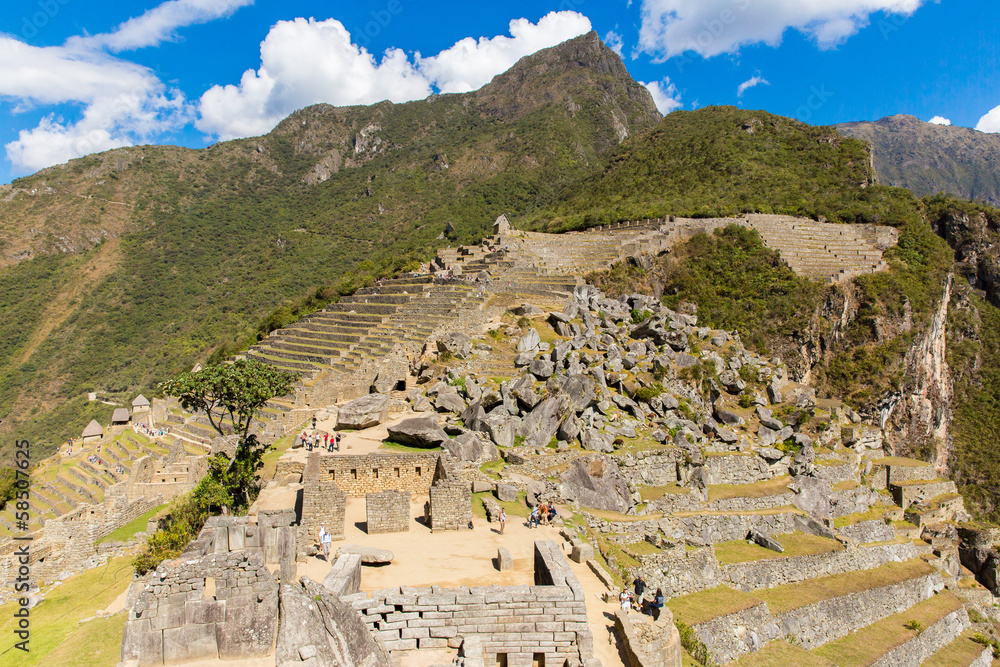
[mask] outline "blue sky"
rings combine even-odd
[[[479,3],[409,0],[333,3],[298,0],[177,0],[116,3],[79,0],[7,0],[0,27],[0,182],[94,151],[138,143],[172,143],[197,148],[221,139],[262,134],[294,109],[320,101],[339,105],[419,99],[430,93],[474,90],[524,55],[594,28],[621,55],[633,77],[649,86],[662,112],[724,103],[764,109],[815,124],[877,119],[897,112],[997,133],[1000,129],[1000,29],[995,2],[976,0],[639,0]]]

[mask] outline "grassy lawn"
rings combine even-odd
[[[972,641],[971,637],[976,633],[970,629],[965,632],[954,641],[943,648],[933,655],[930,662],[937,667],[968,667],[974,659],[981,655],[985,647]]]
[[[272,479],[276,471],[277,463],[280,458],[288,449],[294,441],[296,437],[305,427],[309,422],[308,421],[300,424],[288,434],[279,439],[274,443],[274,447],[266,453],[263,458],[263,466],[260,473],[260,478],[266,482]]]
[[[482,502],[483,497],[491,497],[505,509],[508,516],[517,516],[527,518],[530,514],[530,510],[527,506],[526,501],[526,493],[520,492],[516,501],[500,501],[490,492],[481,492],[472,494],[472,509],[475,516],[486,519],[486,512]]]
[[[773,614],[778,614],[836,597],[840,597],[853,593],[895,584],[935,572],[934,568],[922,560],[915,559],[901,563],[891,563],[872,570],[851,572],[812,579],[796,584],[790,584],[755,592],[758,596],[768,603],[769,608]]]
[[[666,603],[676,618],[691,626],[759,605],[762,600],[756,596],[723,586],[671,599]]]
[[[165,503],[147,512],[102,538],[97,542],[98,544],[115,541],[126,541],[136,533],[145,530],[148,521],[166,507],[170,503]]]
[[[829,643],[812,651],[814,654],[832,661],[840,667],[861,667],[870,664],[896,647],[917,636],[917,632],[905,626],[912,621],[918,622],[922,628],[927,628],[949,613],[961,607],[962,602],[950,592],[945,591],[918,604],[903,612],[886,618],[847,636]],[[941,665],[938,661],[933,660],[927,664]]]
[[[501,459],[484,463],[480,466],[480,470],[484,473],[496,479],[500,479],[499,472],[504,468],[505,462]]]
[[[130,558],[118,558],[103,566],[82,573],[67,580],[61,585],[47,592],[43,601],[31,611],[31,626],[30,653],[25,653],[12,649],[0,654],[0,667],[14,666],[47,665],[112,666],[119,662],[122,633],[126,615],[120,614],[108,619],[98,619],[79,626],[79,620],[94,616],[96,612],[108,606],[132,581],[133,570]],[[14,603],[9,603],[0,607],[0,634],[12,638]]]
[[[833,667],[833,663],[823,657],[813,654],[806,650],[782,640],[777,640],[768,644],[757,653],[750,653],[732,664],[732,667]]]
[[[758,498],[785,494],[790,492],[787,486],[791,481],[791,476],[783,476],[747,485],[733,485],[725,484],[708,486],[708,498],[709,502],[722,499],[728,499],[737,497]]]
[[[789,558],[838,551],[844,548],[840,543],[832,539],[799,532],[772,536],[786,549],[782,554],[763,547],[755,543],[749,543],[745,540],[739,540],[714,544],[715,553],[720,563],[724,565],[769,559]]]

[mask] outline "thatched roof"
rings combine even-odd
[[[125,408],[116,408],[114,411],[111,419],[112,423],[124,422],[128,422],[130,419],[130,415],[129,411]]]
[[[151,402],[141,394],[132,401],[132,407],[149,407]]]
[[[82,433],[82,437],[103,436],[103,429],[101,425],[95,420],[91,420],[89,424],[85,428]]]

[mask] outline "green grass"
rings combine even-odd
[[[839,529],[851,525],[865,521],[879,519],[883,518],[886,514],[885,509],[875,507],[863,513],[854,513],[835,518],[834,521],[834,528]]]
[[[77,621],[93,616],[97,611],[105,608],[131,583],[133,571],[129,558],[118,558],[105,565],[72,577],[45,593],[45,599],[31,611],[31,652],[26,654],[12,649],[0,654],[0,667],[28,667],[32,665],[45,665],[114,666],[120,659],[120,648],[125,616],[120,614],[105,620],[94,620],[79,626]],[[0,632],[6,637],[12,637],[14,604],[8,603],[0,607]]]
[[[858,592],[895,584],[935,572],[934,568],[922,560],[914,559],[901,563],[891,563],[872,570],[845,573],[812,579],[796,584],[790,584],[755,592],[759,597],[767,602],[772,614],[779,614],[813,604],[817,602]]]
[[[640,487],[639,491],[643,501],[659,500],[667,495],[686,495],[690,493],[691,489],[674,483],[673,484],[651,487]]]
[[[671,599],[666,603],[676,618],[691,626],[746,609],[753,607],[761,603],[762,599],[757,596],[723,586]]]
[[[932,664],[936,667],[968,667],[974,659],[981,655],[985,647],[971,640],[976,631],[970,629],[966,631],[955,640],[940,650],[932,656]]]
[[[845,547],[835,540],[800,532],[792,533],[772,536],[784,547],[784,552],[779,553],[753,543],[749,543],[745,540],[739,540],[714,544],[715,553],[721,565],[725,565],[769,559],[790,558],[839,551]]]
[[[526,503],[526,495],[523,491],[519,493],[516,501],[500,501],[490,492],[481,492],[472,494],[472,508],[474,515],[484,519],[486,518],[486,512],[482,502],[483,497],[490,497],[506,510],[507,516],[516,516],[526,518],[530,516],[530,510]]]
[[[870,664],[894,648],[915,637],[918,633],[911,627],[906,627],[914,620],[925,629],[946,615],[962,606],[962,601],[949,591],[945,591],[917,604],[905,611],[886,618],[858,631],[813,650],[813,654],[828,659],[840,667],[862,667]],[[928,663],[936,666],[940,664],[937,660]]]
[[[769,643],[758,652],[748,654],[736,662],[731,663],[731,667],[834,667],[834,663],[824,658],[784,640],[777,640]]]
[[[126,541],[138,532],[145,531],[148,520],[155,516],[170,503],[165,503],[153,509],[152,509],[125,525],[119,528],[97,541],[97,544],[118,541],[122,542]]]

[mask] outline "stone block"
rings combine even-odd
[[[507,484],[497,484],[496,491],[497,498],[501,501],[508,502],[512,502],[517,500],[517,496],[518,494],[516,486]]]
[[[163,634],[163,664],[171,664],[201,660],[217,659],[219,655],[216,637],[216,624],[206,624],[204,625],[188,625],[181,627],[164,629]]]
[[[580,542],[573,545],[573,546],[570,556],[575,562],[582,563],[594,558],[594,548],[589,544]]]
[[[189,601],[186,604],[184,609],[185,613],[185,625],[217,623],[225,621],[226,601]]]
[[[513,557],[510,551],[503,547],[498,548],[498,555],[497,559],[499,571],[504,572],[514,570],[514,562]]]

